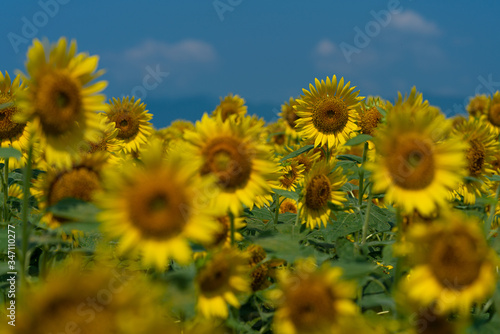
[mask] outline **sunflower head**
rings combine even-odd
[[[295,130],[296,122],[299,118],[299,117],[296,113],[295,107],[298,103],[295,98],[291,97],[290,98],[288,102],[284,102],[281,107],[281,112],[279,115],[286,121],[287,127],[290,133],[294,133],[296,134]]]
[[[108,108],[106,112],[109,121],[115,123],[115,126],[118,130],[117,138],[121,141],[124,151],[128,153],[134,151],[139,151],[141,146],[147,141],[147,137],[152,133],[152,126],[149,121],[152,119],[152,115],[146,110],[146,105],[139,99],[136,100],[135,97],[129,98],[128,96],[121,99],[114,98],[109,101]]]
[[[314,139],[315,146],[320,146],[327,144],[329,148],[340,146],[348,140],[354,133],[357,129],[356,122],[357,114],[355,109],[363,98],[358,96],[359,91],[354,92],[355,87],[350,87],[350,82],[344,85],[344,80],[342,77],[339,82],[334,74],[331,80],[328,76],[326,81],[315,79],[315,86],[309,84],[309,90],[303,89],[304,95],[297,99],[297,105],[294,106],[296,113],[300,118],[296,122],[296,131],[307,139]]]
[[[95,140],[99,133],[99,123],[96,112],[104,109],[104,95],[98,93],[106,87],[107,83],[103,81],[91,83],[102,74],[102,71],[96,71],[98,63],[98,56],[89,56],[85,53],[76,54],[76,42],[72,41],[69,46],[65,38],[61,38],[55,45],[42,44],[39,40],[35,39],[28,52],[28,59],[26,63],[27,75],[25,79],[28,88],[19,95],[19,104],[21,112],[16,114],[15,121],[21,122],[32,121],[45,149],[46,158],[50,164],[61,166],[69,166],[71,162],[71,155],[77,154],[80,143],[87,140]]]
[[[18,149],[23,148],[27,141],[27,135],[24,131],[26,127],[26,123],[18,123],[14,121],[14,115],[18,113],[19,110],[16,104],[16,97],[18,90],[25,90],[24,84],[20,83],[20,74],[12,81],[7,71],[4,76],[0,71],[0,105],[6,105],[0,109],[0,142],[1,146],[10,145]]]
[[[500,128],[500,92],[498,91],[489,99],[489,103],[487,105],[486,112],[487,118],[491,125],[495,127],[498,132],[498,128]]]
[[[487,113],[489,102],[489,97],[484,94],[479,95],[479,93],[477,96],[471,97],[469,103],[466,108],[470,116],[474,117],[482,115]]]
[[[245,100],[238,95],[234,95],[231,93],[224,98],[220,97],[220,103],[213,112],[213,117],[220,117],[223,122],[230,117],[234,115],[235,119],[241,116],[245,116],[247,112],[247,107],[245,104]]]

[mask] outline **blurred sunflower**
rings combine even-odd
[[[175,327],[172,320],[169,320],[160,307],[161,292],[149,282],[139,278],[124,270],[116,270],[101,264],[98,269],[90,270],[81,268],[83,260],[79,260],[72,263],[67,261],[64,268],[58,268],[50,272],[44,284],[40,284],[23,291],[23,298],[16,299],[16,304],[19,303],[16,326],[10,326],[1,333],[18,334],[75,333],[109,334],[156,333],[164,332],[181,334]]]
[[[214,235],[213,239],[210,243],[206,245],[208,248],[227,247],[231,245],[231,238],[230,219],[229,215],[221,215],[216,217],[217,222],[219,223],[220,227],[217,231],[214,231]],[[240,241],[244,239],[239,230],[246,226],[245,221],[243,217],[236,216],[234,219],[234,223],[235,231],[234,235],[235,241]]]
[[[464,203],[469,204],[475,204],[477,196],[482,196],[488,192],[487,185],[489,181],[487,177],[495,173],[492,163],[496,156],[500,155],[500,148],[498,142],[498,135],[492,127],[482,119],[470,118],[467,121],[457,124],[454,130],[455,134],[468,144],[468,148],[466,151],[467,167],[468,175],[473,180],[466,180],[457,188],[456,193],[463,197]]]
[[[304,174],[307,174],[311,169],[317,160],[318,161],[321,155],[320,150],[319,152],[316,148],[300,154],[293,158],[289,160],[293,161],[297,161],[298,166],[303,166],[304,170],[303,169]],[[285,155],[287,155],[301,148],[304,145],[297,144],[287,148],[287,151]]]
[[[141,254],[143,262],[147,265],[152,265],[164,270],[171,258],[181,264],[188,264],[192,259],[192,252],[188,240],[201,243],[210,243],[219,226],[210,213],[209,199],[205,199],[200,189],[211,189],[211,180],[198,178],[194,178],[194,170],[184,162],[178,154],[172,154],[165,162],[160,142],[153,142],[143,151],[142,164],[134,165],[130,163],[124,166],[121,171],[107,170],[104,175],[104,191],[98,195],[98,202],[103,210],[97,215],[102,224],[102,228],[107,236],[119,239],[118,250],[122,254],[128,251]]]
[[[314,166],[301,183],[302,187],[298,208],[302,219],[302,223],[306,223],[309,228],[313,229],[317,226],[320,227],[322,223],[325,227],[330,219],[333,215],[329,204],[330,202],[339,206],[343,206],[343,202],[347,201],[345,192],[339,190],[347,180],[343,172],[341,167],[336,167],[334,162],[320,162]]]
[[[98,63],[98,56],[89,56],[85,53],[76,54],[76,42],[72,41],[68,47],[66,39],[61,37],[58,42],[52,46],[44,45],[36,38],[28,51],[26,66],[28,77],[23,78],[27,86],[27,90],[21,90],[18,95],[20,112],[15,115],[14,121],[22,123],[32,122],[48,163],[61,167],[71,166],[71,156],[78,153],[79,144],[83,141],[93,141],[99,136],[99,121],[96,112],[104,110],[104,95],[99,94],[107,85],[107,81],[92,82],[101,75],[102,71],[96,71]]]
[[[38,179],[34,182],[33,191],[36,195],[41,211],[49,208],[65,198],[72,198],[88,202],[93,202],[96,194],[102,187],[102,172],[107,160],[106,155],[102,152],[100,154],[86,155],[78,158],[73,158],[73,166],[65,168],[61,168],[49,167],[46,173],[41,174]],[[51,228],[55,228],[68,221],[65,217],[60,217],[49,211],[44,213],[41,221]]]
[[[304,176],[304,169],[305,169],[304,165],[299,164],[299,160],[291,160],[290,162],[283,166],[282,170],[282,174],[279,179],[279,185],[278,183],[279,188],[290,191],[295,191],[297,185]]]
[[[300,137],[295,129],[296,125],[296,122],[299,118],[294,107],[298,105],[298,102],[291,96],[288,102],[284,102],[281,106],[281,113],[279,114],[286,122],[285,133],[290,136],[294,139]]]
[[[12,147],[22,152],[23,152],[23,161],[26,162],[26,152],[28,148],[29,134],[29,128],[26,123],[18,123],[14,121],[14,115],[20,111],[17,105],[17,97],[18,91],[25,90],[25,86],[20,79],[20,75],[16,76],[13,81],[11,79],[7,71],[4,75],[0,70],[0,105],[6,104],[9,105],[0,109],[0,147]],[[12,168],[21,167],[25,163],[17,163],[15,159],[9,159],[9,167]]]
[[[295,271],[282,270],[277,273],[278,282],[277,289],[271,290],[268,294],[269,298],[275,303],[277,309],[274,318],[274,332],[279,333],[293,334],[312,333],[345,333],[350,322],[357,320],[358,309],[353,300],[356,295],[356,284],[341,280],[342,269],[325,266],[317,268],[313,259],[299,261],[295,266]]]
[[[153,127],[149,121],[152,119],[152,115],[146,110],[146,105],[139,99],[125,97],[121,99],[114,98],[108,102],[109,109],[106,112],[110,122],[114,122],[116,127],[118,130],[117,138],[121,141],[122,148],[127,153],[135,152],[139,151],[141,146],[146,143],[148,137],[153,131]]]
[[[297,209],[297,202],[293,200],[286,198],[281,202],[279,210],[279,213],[285,213],[287,212],[294,213],[296,214],[298,210]]]
[[[238,95],[234,95],[231,93],[224,98],[220,97],[220,102],[212,114],[213,117],[220,117],[224,123],[230,116],[235,115],[236,118],[241,116],[245,116],[247,112],[247,107],[245,104],[245,100]]]
[[[360,133],[369,135],[374,136],[376,132],[376,129],[382,120],[383,116],[379,111],[377,107],[384,109],[386,109],[385,103],[379,98],[368,98],[365,103],[360,103],[358,109],[359,117],[358,125],[360,128]]]
[[[96,152],[105,152],[110,158],[114,158],[118,154],[121,149],[121,145],[117,138],[119,130],[115,126],[115,122],[110,122],[108,118],[105,113],[99,113],[100,135],[96,140],[83,143],[81,150],[82,152],[92,154]],[[112,159],[113,161],[116,159]]]
[[[453,213],[432,224],[418,224],[411,226],[406,235],[406,247],[409,251],[410,259],[416,265],[408,277],[401,282],[401,291],[411,301],[423,307],[434,306],[437,314],[447,314],[456,311],[463,315],[468,315],[473,304],[482,302],[490,296],[495,290],[497,278],[496,269],[499,263],[496,253],[487,244],[479,222],[472,218],[457,213]]]
[[[385,201],[395,203],[400,206],[404,213],[412,213],[417,209],[421,215],[429,215],[440,207],[445,206],[449,197],[449,191],[454,190],[464,176],[466,163],[464,153],[466,144],[451,135],[451,124],[440,117],[436,118],[426,112],[426,107],[411,108],[403,105],[392,111],[387,118],[387,124],[381,128],[374,139],[377,155],[374,162],[368,162],[365,167],[372,172],[373,192],[386,192]]]
[[[493,96],[489,98],[487,105],[485,114],[482,118],[486,119],[492,126],[498,136],[500,132],[500,91],[496,91]]]
[[[257,139],[262,131],[262,123],[255,123],[251,117],[243,117],[237,123],[231,118],[224,122],[219,118],[211,118],[206,114],[195,125],[196,131],[186,132],[185,137],[191,146],[190,151],[185,154],[189,156],[190,163],[195,163],[201,176],[210,174],[216,178],[216,185],[221,191],[214,199],[216,206],[224,210],[229,210],[236,215],[242,210],[242,205],[252,208],[254,206],[255,196],[266,195],[271,191],[268,181],[277,179],[279,168],[277,163],[271,159],[270,153],[266,145]]]
[[[312,84],[308,85],[310,90],[303,89],[304,95],[300,98],[296,100],[298,104],[294,106],[296,113],[300,118],[296,120],[296,131],[307,139],[314,139],[314,146],[321,146],[325,144],[330,148],[334,148],[343,144],[351,137],[358,128],[356,124],[357,116],[355,109],[363,98],[358,96],[359,91],[353,92],[356,87],[350,87],[350,81],[345,86],[343,77],[337,83],[337,77],[334,75],[332,79],[327,77],[326,81],[315,79],[315,88]]]
[[[204,266],[200,269],[196,278],[196,286],[198,293],[198,302],[197,307],[199,311],[204,317],[211,318],[228,318],[228,303],[234,307],[239,308],[240,304],[237,297],[238,294],[250,292],[250,283],[248,261],[248,255],[234,248],[229,248],[215,253],[207,261]]]
[[[471,117],[478,117],[484,114],[487,114],[488,110],[489,102],[489,97],[484,94],[480,95],[477,95],[473,97],[471,97],[469,103],[466,108],[466,109]]]

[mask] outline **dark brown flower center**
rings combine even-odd
[[[75,198],[81,200],[91,202],[95,192],[101,188],[100,179],[96,171],[82,167],[80,168],[76,168],[61,174],[51,183],[48,198],[48,205],[54,205],[64,198]]]
[[[228,285],[230,276],[230,270],[229,266],[227,262],[218,260],[218,261],[212,260],[206,267],[202,269],[198,277],[198,283],[202,292],[206,294],[215,293],[222,288]]]
[[[110,116],[110,121],[115,123],[118,130],[117,138],[124,140],[129,139],[133,139],[139,132],[139,127],[140,123],[136,115],[123,107],[122,109],[115,112]]]
[[[476,140],[469,141],[470,145],[466,155],[468,164],[469,176],[475,177],[481,175],[484,166],[486,155],[485,150],[483,144]]]
[[[348,121],[349,111],[345,102],[341,99],[335,96],[326,96],[319,100],[314,106],[312,116],[312,121],[316,129],[320,132],[327,134],[335,134],[341,132],[345,127]]]
[[[375,128],[377,127],[380,122],[382,118],[382,114],[378,111],[376,107],[372,107],[365,112],[361,114],[361,119],[360,117],[359,125],[361,129],[361,133],[371,135],[373,136]]]
[[[323,174],[320,174],[315,176],[311,179],[307,185],[305,198],[305,202],[307,207],[314,210],[318,210],[325,207],[327,203],[331,198],[331,185],[329,180],[327,176]]]
[[[0,141],[8,139],[15,139],[22,134],[24,129],[26,125],[25,123],[16,123],[12,121],[12,116],[19,111],[15,105],[12,105],[0,110]],[[0,93],[0,105],[7,103],[12,102],[12,98],[8,95],[4,95],[3,93]]]
[[[488,114],[488,118],[490,122],[494,125],[498,127],[500,127],[500,103],[496,103],[491,106]]]

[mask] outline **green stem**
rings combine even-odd
[[[279,195],[277,194],[275,194],[276,204],[274,222],[276,224],[278,224],[279,215],[280,203]]]
[[[229,214],[230,222],[230,232],[231,246],[234,246],[235,244],[235,218],[232,212],[229,211],[228,216]]]
[[[9,207],[7,206],[8,196],[8,192],[9,186],[8,181],[9,167],[8,169],[9,163],[9,158],[5,158],[4,163],[4,168],[3,166],[4,171],[4,175],[2,178],[2,187],[4,198],[3,202],[4,206],[3,215],[4,213],[4,222],[8,222],[10,219],[9,215],[10,211]]]
[[[369,223],[369,219],[372,203],[372,198],[373,196],[370,188],[369,193],[369,197],[366,211],[364,219],[364,222],[362,230],[362,238],[361,245],[364,245],[366,241],[367,237],[368,227]]]
[[[365,141],[363,150],[362,163],[359,172],[359,176],[358,197],[358,205],[361,206],[362,204],[364,192],[364,168],[363,168],[367,157],[368,147],[368,142],[366,142]]]
[[[32,163],[33,147],[34,146],[30,145],[28,153],[28,157],[24,172],[23,185],[23,194],[22,219],[22,240],[21,275],[21,283],[27,283],[27,271],[26,266],[28,251],[29,236],[30,230],[28,224],[29,203],[30,191],[30,186],[32,171]]]

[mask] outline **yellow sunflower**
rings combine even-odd
[[[466,163],[464,152],[466,144],[451,135],[451,126],[449,122],[426,112],[426,107],[411,108],[404,105],[396,108],[387,115],[387,124],[378,131],[378,135],[374,139],[377,154],[374,162],[366,163],[366,168],[372,172],[373,191],[377,193],[385,192],[385,201],[395,203],[406,213],[412,213],[417,209],[421,215],[429,215],[440,207],[445,206],[449,197],[449,191],[454,190],[464,176]]]
[[[341,279],[342,269],[325,265],[318,268],[312,259],[299,261],[295,266],[294,271],[282,270],[278,272],[278,287],[268,293],[269,298],[273,301],[277,309],[274,318],[274,332],[286,334],[319,333],[346,333],[349,323],[353,321],[359,321],[357,305],[352,301],[356,295],[356,284]]]
[[[231,246],[231,236],[230,219],[229,215],[217,215],[216,219],[220,226],[220,228],[216,231],[214,231],[214,236],[212,241],[205,246],[208,248],[227,247]],[[235,227],[234,237],[235,241],[240,241],[244,239],[239,230],[246,226],[244,218],[236,216],[238,217],[234,217],[234,229]]]
[[[303,164],[299,164],[299,160],[292,160],[282,167],[282,174],[279,179],[279,185],[278,183],[279,188],[290,191],[295,191],[297,185],[301,180],[304,176],[304,172],[305,168]]]
[[[250,284],[248,260],[248,255],[234,248],[228,248],[215,253],[212,256],[199,271],[196,280],[196,286],[198,293],[198,300],[197,309],[205,318],[228,318],[228,304],[239,309],[240,303],[236,295],[250,292]]]
[[[482,302],[490,296],[495,290],[497,278],[496,269],[499,263],[496,253],[487,244],[479,222],[474,219],[457,213],[453,213],[431,224],[418,224],[411,226],[406,235],[406,247],[410,252],[410,259],[415,265],[406,279],[402,280],[400,289],[410,301],[423,307],[434,306],[437,314],[448,314],[455,311],[465,315],[469,314],[473,304]]]
[[[115,127],[115,123],[109,121],[109,120],[105,113],[99,113],[100,129],[100,135],[96,140],[83,143],[81,150],[82,153],[87,153],[92,154],[96,152],[103,152],[111,158],[114,158],[120,152],[121,148],[121,144],[117,138],[119,130]]]
[[[375,136],[376,129],[382,120],[383,116],[376,107],[386,109],[384,102],[378,98],[368,98],[365,103],[360,103],[358,109],[359,117],[358,125],[360,128],[360,133]]]
[[[196,131],[186,132],[185,137],[192,149],[186,151],[190,164],[197,166],[199,175],[210,175],[215,176],[217,186],[221,192],[213,198],[217,206],[236,215],[241,211],[244,205],[250,208],[254,206],[255,196],[266,195],[270,192],[269,180],[277,179],[279,168],[277,163],[271,158],[270,153],[266,145],[258,140],[263,123],[255,123],[251,117],[243,117],[237,123],[232,117],[224,122],[219,118],[212,118],[205,114],[202,119],[195,124]]]
[[[489,97],[484,94],[480,95],[477,95],[473,97],[471,97],[469,103],[466,108],[470,116],[475,117],[485,114],[487,114],[488,110],[489,102]]]
[[[500,91],[496,91],[493,96],[489,98],[486,108],[483,112],[483,116],[481,118],[485,119],[490,124],[491,124],[497,135],[500,133]]]
[[[28,77],[23,78],[29,88],[18,92],[20,112],[16,114],[14,121],[22,123],[31,121],[33,124],[48,163],[61,167],[71,166],[71,156],[78,154],[79,145],[82,141],[95,140],[99,134],[99,122],[96,111],[105,110],[104,95],[99,94],[107,85],[106,81],[92,82],[104,72],[96,71],[98,63],[98,56],[89,56],[85,53],[76,54],[76,42],[72,41],[68,47],[66,39],[62,38],[54,45],[50,46],[42,44],[39,40],[35,39],[27,54],[26,68]]]
[[[223,122],[231,116],[234,115],[235,118],[241,117],[246,115],[247,111],[247,107],[245,104],[245,100],[238,95],[234,95],[231,93],[224,98],[220,97],[220,103],[213,112],[212,115],[215,117],[220,117]]]
[[[139,99],[125,97],[121,99],[112,98],[108,103],[109,108],[106,112],[110,122],[114,122],[116,127],[118,130],[117,138],[120,142],[125,153],[138,152],[141,146],[147,142],[147,138],[153,131],[153,127],[149,121],[152,119],[152,115],[146,110],[146,105]]]
[[[33,190],[38,201],[40,210],[44,210],[56,204],[61,200],[67,198],[73,198],[88,202],[93,202],[96,194],[102,187],[102,172],[106,162],[107,158],[102,151],[100,154],[88,155],[78,158],[74,158],[73,166],[65,168],[61,168],[49,167],[46,173],[41,174],[34,184]],[[45,212],[41,220],[51,228],[55,228],[68,221],[67,219],[60,217],[49,212]]]
[[[286,198],[281,202],[279,210],[279,213],[285,213],[287,212],[294,213],[296,214],[298,210],[297,209],[297,202],[293,200]]]
[[[333,215],[329,202],[339,206],[343,206],[343,202],[347,201],[345,192],[339,190],[347,180],[341,168],[335,166],[335,162],[323,162],[317,163],[305,177],[301,183],[302,189],[298,206],[303,225],[305,222],[309,228],[314,229],[316,226],[320,227],[322,223],[325,227]]]
[[[350,81],[345,86],[343,77],[338,82],[335,74],[331,80],[328,76],[326,81],[315,79],[315,88],[312,84],[308,85],[310,90],[303,89],[304,95],[300,98],[296,100],[298,104],[294,106],[296,113],[300,118],[296,120],[296,131],[306,139],[314,139],[314,146],[321,146],[327,144],[328,148],[332,148],[337,147],[345,143],[354,133],[358,128],[356,124],[357,118],[357,113],[355,109],[359,103],[364,98],[358,97],[359,91],[354,92],[355,87],[350,87]]]
[[[210,188],[210,196],[215,192],[210,186],[212,181],[208,179],[194,178],[194,170],[176,154],[170,155],[168,161],[164,160],[161,143],[154,142],[143,151],[142,164],[126,164],[120,171],[107,170],[104,176],[104,191],[98,195],[98,202],[103,210],[98,214],[104,233],[110,237],[119,239],[118,252],[123,253],[130,252],[142,255],[142,261],[147,265],[152,265],[164,270],[171,258],[181,264],[188,264],[192,259],[192,250],[188,241],[209,244],[219,226],[210,213],[209,198],[205,198],[205,190]]]
[[[296,122],[299,118],[294,107],[299,103],[291,96],[288,102],[284,102],[281,106],[281,113],[279,114],[286,122],[285,133],[294,139],[299,137],[299,136],[295,128],[296,126]]]
[[[492,164],[495,156],[500,155],[500,148],[498,142],[498,135],[488,123],[481,119],[469,118],[469,120],[458,124],[454,129],[457,136],[461,138],[465,142],[467,142],[469,147],[466,151],[467,165],[468,176],[475,180],[466,180],[457,188],[456,193],[463,197],[464,203],[469,204],[475,204],[477,196],[482,196],[488,192],[487,185],[489,181],[486,177],[492,175],[496,172]]]
[[[16,326],[8,326],[2,333],[14,334],[79,333],[107,334],[112,333],[121,334],[144,333],[180,333],[175,327],[173,321],[169,320],[159,304],[161,300],[161,292],[157,287],[126,270],[109,267],[101,263],[98,268],[90,269],[83,269],[83,260],[66,261],[64,267],[59,267],[49,273],[44,284],[38,284],[21,291],[22,296],[16,299],[17,315]]]
[[[21,163],[19,163],[14,159],[9,159],[9,167],[14,168],[23,166],[27,158],[26,152],[28,148],[29,134],[29,126],[25,123],[18,123],[14,121],[14,115],[20,112],[16,102],[18,92],[25,89],[24,83],[21,83],[20,74],[12,81],[7,71],[4,76],[0,70],[0,105],[4,104],[8,105],[0,109],[0,147],[12,147],[22,152],[23,154],[23,158]]]

